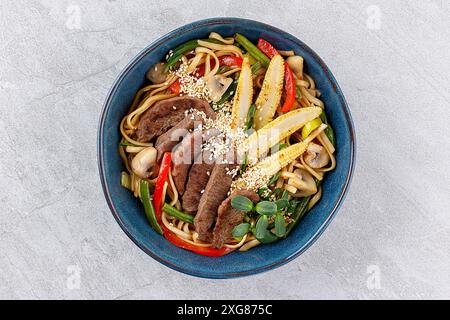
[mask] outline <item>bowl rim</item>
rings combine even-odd
[[[218,17],[199,20],[184,25],[173,30],[153,41],[136,55],[131,60],[119,73],[108,92],[100,114],[97,135],[97,160],[100,180],[105,198],[112,214],[118,224],[128,237],[143,251],[155,260],[176,271],[189,275],[203,278],[218,279],[223,279],[240,277],[253,275],[271,270],[282,266],[286,264],[299,256],[315,243],[335,217],[341,206],[348,192],[353,176],[356,158],[356,134],[350,110],[342,91],[337,81],[325,63],[320,56],[301,40],[287,32],[273,26],[254,20],[241,18],[227,17]],[[305,245],[299,248],[292,254],[276,262],[260,267],[237,272],[226,272],[219,274],[204,272],[200,272],[196,270],[180,266],[164,259],[148,248],[128,230],[115,207],[106,181],[105,167],[103,162],[104,127],[106,115],[110,108],[111,100],[115,93],[119,85],[131,69],[144,57],[154,49],[168,40],[177,37],[185,32],[203,27],[209,25],[218,25],[235,24],[238,23],[249,23],[258,25],[260,28],[264,28],[276,33],[281,33],[289,37],[296,42],[318,62],[328,78],[340,100],[349,129],[350,135],[350,164],[345,181],[345,183],[333,208],[317,230],[310,238]]]

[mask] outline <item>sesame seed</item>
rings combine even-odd
[[[180,91],[185,94],[189,96],[195,97],[206,100],[206,101],[211,102],[212,100],[210,93],[204,80],[198,73],[189,72],[188,70],[189,68],[187,64],[183,63],[178,69],[175,73],[179,78],[180,86]]]

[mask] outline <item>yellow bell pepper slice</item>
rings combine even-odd
[[[322,123],[321,119],[319,118],[317,118],[313,120],[305,124],[305,125],[302,129],[302,130],[301,134],[303,139],[305,139],[309,136],[311,132],[318,128]]]

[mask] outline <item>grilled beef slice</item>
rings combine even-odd
[[[183,96],[181,97],[176,97],[160,101],[150,108],[141,116],[136,133],[137,141],[143,142],[147,142],[154,138],[162,134],[185,118],[185,111],[192,109],[196,109],[204,112],[209,117],[213,116],[214,112],[206,101],[193,97]]]
[[[166,132],[159,136],[156,141],[155,146],[158,152],[158,163],[162,158],[163,154],[166,152],[170,152],[180,141],[183,138],[198,125],[204,122],[201,116],[195,113],[189,115],[179,122],[173,127]],[[209,110],[208,113],[211,119],[215,119],[216,113],[208,106]]]
[[[220,131],[213,129],[204,132],[200,130],[187,134],[183,139],[174,152],[172,157],[173,165],[172,174],[174,181],[175,186],[180,194],[183,195],[185,190],[185,186],[188,176],[189,171],[195,159],[197,159],[201,153],[201,147],[203,141],[209,139],[210,137],[218,135]]]
[[[201,197],[197,213],[194,220],[195,229],[199,236],[199,239],[203,241],[209,241],[211,237],[212,228],[217,216],[217,211],[221,203],[226,197],[232,182],[232,176],[226,172],[236,168],[237,164],[222,164],[216,163],[212,171],[204,192]]]
[[[240,195],[244,196],[248,198],[253,202],[259,201],[259,195],[253,191],[245,190],[236,190],[225,200],[221,204],[218,209],[218,215],[215,226],[213,232],[213,238],[212,242],[214,247],[218,248],[222,247],[224,243],[230,242],[233,238],[232,233],[233,228],[243,222],[245,212],[234,209],[231,205],[231,201],[235,196]]]
[[[173,154],[172,160],[173,162],[172,175],[174,182],[179,194],[183,194],[185,190],[185,186],[189,171],[194,159],[199,155],[201,151],[202,137],[202,131],[195,131],[188,134],[184,137],[182,141]]]
[[[212,172],[214,165],[214,160],[210,157],[211,153],[205,150],[204,150],[195,161],[190,170],[185,192],[182,198],[182,207],[184,211],[190,214],[195,215],[198,209],[200,199],[206,187]]]

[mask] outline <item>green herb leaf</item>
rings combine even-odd
[[[276,201],[275,200],[276,207],[277,205],[277,210],[280,211],[284,209],[289,206],[289,201],[286,199],[282,199],[284,198],[280,199]]]
[[[231,204],[234,209],[239,210],[244,212],[248,212],[253,210],[253,202],[249,199],[246,197],[241,195],[237,195],[231,200]]]
[[[244,237],[246,233],[247,234],[250,229],[250,224],[248,223],[242,223],[234,227],[233,231],[232,229],[232,234],[234,238],[238,240],[242,239],[243,235]]]
[[[299,202],[299,201],[294,199],[290,201],[287,210],[288,213],[294,213],[296,209]]]
[[[256,212],[257,212],[262,215],[272,215],[276,214],[277,210],[277,206],[274,202],[266,201],[262,201],[258,203],[255,208]]]
[[[257,221],[255,228],[256,229],[255,236],[257,238],[263,238],[265,235],[266,231],[268,231],[267,228],[269,224],[267,216],[263,215],[262,217],[261,215]]]
[[[255,229],[253,232],[257,240],[265,244],[273,242],[277,240],[278,239],[274,234],[270,232],[267,228],[269,224],[267,216],[262,215],[264,216],[260,216],[256,224]]]
[[[264,237],[258,239],[261,243],[266,244],[272,243],[278,240],[278,237],[273,234],[273,233],[268,230],[266,230]]]
[[[277,213],[277,214],[275,217],[275,235],[279,237],[283,237],[285,235],[286,231],[285,219],[281,213]]]

